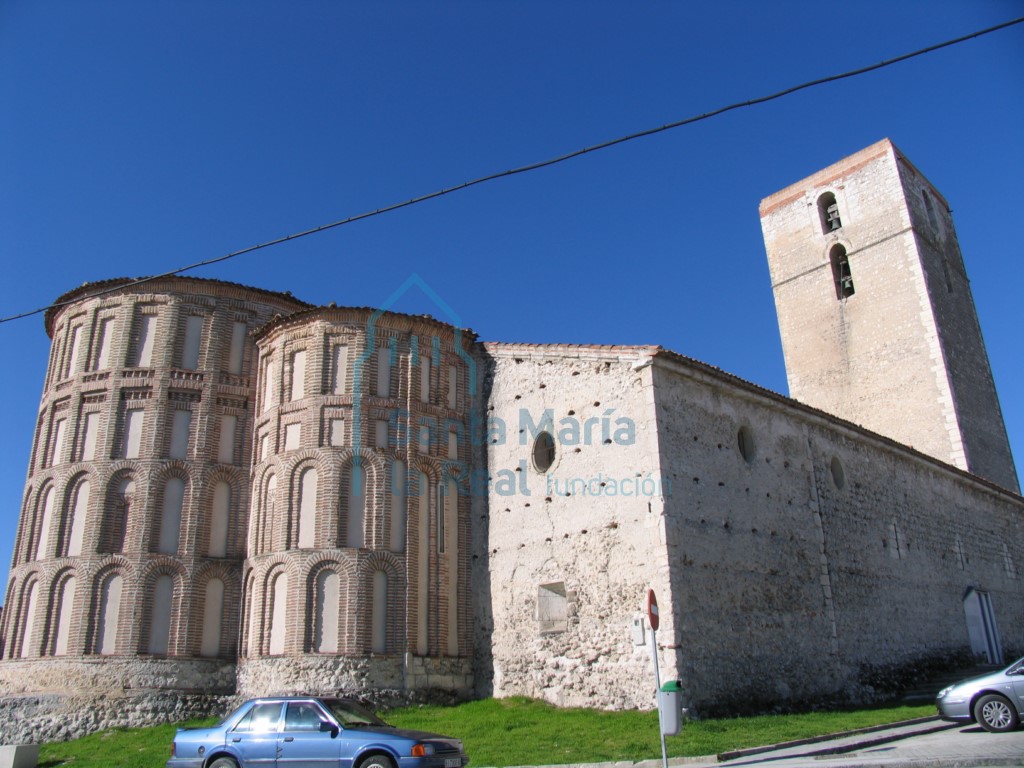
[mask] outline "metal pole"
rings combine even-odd
[[[652,627],[651,634],[650,651],[653,663],[656,688],[655,695],[656,706],[658,710],[658,724],[663,763],[663,768],[668,768],[667,752],[665,738],[664,729],[662,726],[662,715],[658,693],[661,687],[660,678],[659,661],[657,649],[656,632]]]

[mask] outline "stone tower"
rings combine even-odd
[[[1019,485],[986,352],[948,204],[940,194],[889,140],[885,139],[762,200],[760,212],[783,346],[791,397],[861,425],[1018,493]]]

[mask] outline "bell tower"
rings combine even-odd
[[[944,198],[887,138],[764,199],[759,208],[780,328],[791,397],[860,425],[1019,493],[1018,481],[984,343],[949,208]]]

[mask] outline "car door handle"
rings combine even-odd
[[[288,736],[283,739],[286,742],[292,742],[294,739],[294,737]]]
[[[240,737],[235,737],[231,739],[233,743],[237,743],[241,741]]]

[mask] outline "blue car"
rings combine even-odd
[[[272,768],[279,765],[294,768],[461,768],[469,763],[460,740],[430,733],[393,728],[355,702],[347,699],[316,697],[271,697],[247,701],[213,727],[178,729],[166,768]]]

